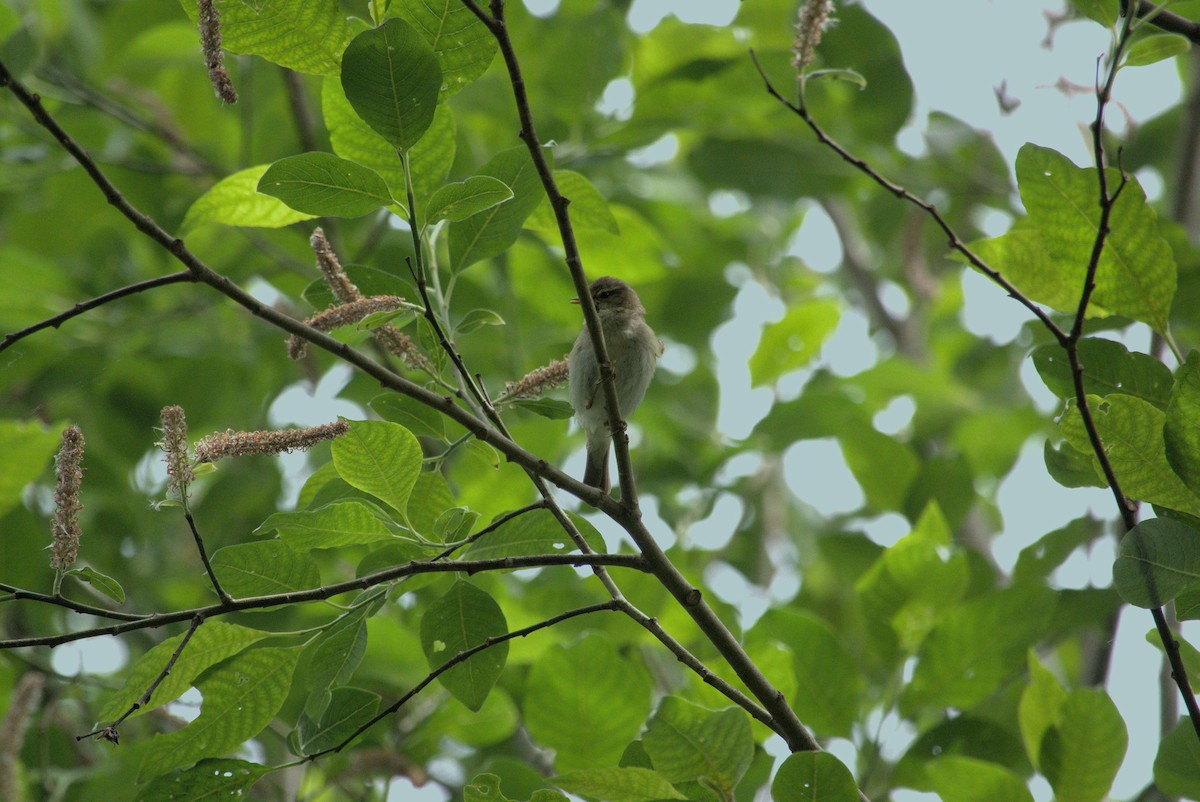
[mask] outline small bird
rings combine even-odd
[[[597,310],[609,358],[614,368],[619,411],[626,420],[640,404],[656,368],[656,358],[662,354],[663,346],[644,319],[645,311],[636,293],[628,284],[614,277],[604,276],[590,284],[589,293]],[[569,356],[569,395],[577,419],[586,436],[587,461],[583,482],[609,492],[608,460],[611,432],[598,363],[591,339],[585,326],[577,339]]]

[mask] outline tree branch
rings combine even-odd
[[[931,217],[948,239],[948,247],[964,256],[971,265],[986,275],[1039,319],[1061,345],[1065,345],[1066,335],[1053,321],[1043,309],[1022,293],[998,271],[971,250],[944,218],[934,204],[910,192],[906,188],[887,179],[862,159],[856,156],[830,137],[811,116],[803,104],[794,104],[783,96],[774,86],[766,74],[752,49],[750,56],[769,94],[798,117],[813,131],[820,143],[830,148],[841,158],[867,176],[881,187],[896,197],[918,207]]]
[[[439,561],[414,561],[349,580],[306,590],[235,599],[197,608],[145,616],[118,624],[56,635],[0,640],[0,651],[31,646],[56,646],[73,641],[158,627],[187,620],[199,615],[206,619],[234,612],[324,600],[351,591],[359,591],[411,575],[430,573],[463,573],[470,575],[482,572],[537,567],[601,565],[620,567],[643,571],[648,570],[646,562],[639,554],[546,554],[518,556],[481,560]],[[66,606],[86,613],[74,603],[64,600]]]
[[[192,513],[186,506],[186,496],[185,498],[185,518],[188,524],[204,568],[215,591],[223,603],[229,603],[234,600],[225,590],[221,584],[210,561],[202,538],[195,523]]]
[[[1200,44],[1200,23],[1177,14],[1167,11],[1161,6],[1147,0],[1141,0],[1137,3],[1136,16],[1147,19],[1149,23],[1165,31],[1181,35],[1185,37],[1195,44]]]
[[[90,310],[129,296],[162,286],[183,282],[192,283],[198,281],[191,272],[185,270],[131,284],[77,304],[70,309],[20,330],[7,334],[0,342],[0,353],[23,338],[47,328],[57,328],[70,319]]]
[[[145,614],[123,613],[67,599],[60,595],[50,595],[24,589],[4,583],[0,583],[0,590],[9,594],[9,600],[26,600],[63,607],[78,613],[121,621],[138,621],[151,617],[151,614]]]

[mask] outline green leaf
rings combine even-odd
[[[1054,790],[1057,802],[1099,802],[1106,797],[1125,754],[1128,738],[1124,721],[1109,696],[1102,690],[1076,688],[1071,691],[1061,708],[1059,724],[1047,732],[1041,747],[1040,762],[1041,770]]]
[[[988,711],[984,710],[980,715],[965,713],[947,718],[921,733],[897,763],[890,777],[891,787],[903,787],[923,791],[933,791],[934,787],[928,768],[934,763],[951,756],[982,760],[1021,774],[1027,774],[1029,766],[1023,742],[1020,738],[1008,729],[1007,722],[1000,724],[982,717]]]
[[[341,477],[352,486],[384,501],[401,513],[405,510],[412,489],[421,470],[422,454],[420,444],[404,426],[384,421],[357,421],[351,423],[349,431],[332,443],[333,460]]]
[[[828,79],[850,83],[854,85],[861,90],[867,88],[867,82],[864,76],[854,70],[846,68],[834,68],[830,69],[821,69],[806,73],[805,80],[818,79]]]
[[[191,687],[198,676],[212,666],[240,652],[247,647],[272,635],[269,633],[219,621],[205,622],[194,634],[168,674],[155,690],[148,703],[143,704],[133,715],[142,715],[174,700]],[[124,684],[107,702],[100,711],[99,718],[103,722],[118,718],[137,701],[151,683],[163,670],[183,638],[181,633],[164,641],[148,651],[127,670]]]
[[[1125,57],[1123,66],[1144,66],[1187,53],[1190,48],[1190,42],[1184,37],[1179,35],[1167,33],[1149,35],[1134,42],[1129,48]]]
[[[359,33],[350,43],[343,54],[341,81],[346,97],[360,118],[397,149],[408,150],[419,140],[432,123],[442,82],[442,75],[436,56],[423,37],[408,24],[398,19],[391,19],[376,28]]]
[[[434,531],[441,516],[455,504],[454,495],[444,476],[438,471],[422,471],[410,496],[407,511],[409,522],[415,531],[432,540],[439,541]]]
[[[296,551],[374,543],[393,539],[394,535],[369,507],[358,501],[351,500],[332,503],[318,509],[276,513],[267,518],[255,531],[260,534],[274,530],[278,532],[281,540],[287,547]]]
[[[442,512],[435,521],[432,530],[433,537],[437,542],[448,543],[459,541],[467,536],[479,518],[479,514],[464,507],[451,507]]]
[[[506,324],[501,316],[493,310],[480,308],[476,308],[467,312],[455,327],[455,334],[460,335],[465,335],[473,332],[484,326],[502,326]]]
[[[395,148],[361,119],[347,100],[339,78],[333,76],[325,79],[322,91],[322,110],[332,149],[337,155],[373,169],[385,180],[393,198],[406,199],[406,187],[403,169]],[[416,196],[423,199],[442,185],[454,159],[456,149],[454,117],[449,105],[437,106],[432,123],[416,145],[409,152],[409,166]],[[399,206],[406,207],[406,202],[396,201]],[[366,287],[359,285],[365,294],[369,294]]]
[[[697,781],[706,786],[714,788],[725,798],[729,798],[734,788],[749,767],[753,757],[754,743],[749,717],[744,710],[734,707],[712,711],[673,696],[663,698],[653,717],[648,722],[642,743],[656,770],[673,783]]]
[[[451,697],[439,702],[436,710],[420,726],[420,733],[434,740],[448,738],[467,746],[477,748],[497,745],[507,740],[518,730],[520,722],[517,708],[511,697],[501,687],[493,689],[479,711],[473,712]]]
[[[1119,554],[1113,568],[1113,583],[1123,600],[1136,606],[1149,609],[1160,607],[1171,601],[1181,592],[1200,583],[1200,532],[1182,522],[1165,518],[1154,518],[1140,523],[1126,533],[1121,542]]]
[[[496,636],[506,634],[508,629],[503,612],[490,595],[475,586],[460,580],[443,596],[431,604],[422,616],[420,627],[421,644],[431,669],[437,669],[463,651]],[[503,669],[508,654],[508,645],[506,641],[484,650],[441,674],[437,679],[456,698],[474,712],[480,709]]]
[[[929,704],[969,708],[988,697],[1000,683],[1020,670],[1020,658],[1048,624],[1056,599],[1055,594],[1043,585],[1027,585],[987,593],[973,598],[951,609],[922,645],[911,681],[902,694],[901,707],[907,715]]]
[[[1031,545],[1021,550],[1012,573],[1012,581],[1014,585],[1029,581],[1045,581],[1077,549],[1091,542],[1101,535],[1103,530],[1098,521],[1089,516],[1075,519],[1063,527],[1044,535]]]
[[[118,581],[89,567],[84,567],[67,571],[66,575],[76,577],[82,581],[89,584],[99,592],[118,603],[123,603],[125,599],[125,594],[124,590]]]
[[[318,567],[313,561],[279,541],[262,541],[223,547],[212,556],[213,567],[224,589],[236,598],[291,592],[319,587],[321,583]]]
[[[357,728],[372,718],[377,712],[380,698],[377,694],[357,688],[335,688],[328,705],[319,719],[315,721],[306,714],[302,715],[297,725],[298,741],[302,754],[309,755],[334,747],[351,735]]]
[[[1173,381],[1170,369],[1159,360],[1145,354],[1128,351],[1122,343],[1100,338],[1085,338],[1079,342],[1079,358],[1084,370],[1084,387],[1088,394],[1103,397],[1113,393],[1119,393],[1136,397],[1161,409],[1166,409]],[[1035,367],[1046,386],[1061,399],[1073,399],[1075,394],[1071,370],[1065,351],[1055,343],[1049,343],[1034,350],[1032,356]]]
[[[306,704],[306,713],[318,717],[324,709],[329,697],[323,695],[331,688],[337,688],[347,685],[363,659],[366,650],[368,635],[364,620],[372,604],[364,603],[344,614],[327,626],[305,647],[300,659],[301,672],[310,695],[310,703]],[[311,703],[314,696],[323,699],[319,705]]]
[[[402,425],[415,435],[426,437],[433,437],[443,441],[447,440],[444,419],[442,415],[432,408],[409,397],[394,393],[389,393],[372,398],[368,405],[383,419]]]
[[[1167,460],[1163,433],[1166,415],[1151,404],[1131,396],[1113,394],[1104,399],[1092,396],[1088,399],[1097,431],[1105,448],[1111,466],[1126,496],[1135,499],[1190,513],[1200,512],[1200,498],[1185,485]],[[1080,412],[1072,404],[1059,420],[1059,428],[1070,444],[1081,452],[1093,453]]]
[[[481,774],[475,776],[470,783],[463,787],[464,802],[512,802],[500,792],[500,778],[492,774]]]
[[[218,0],[215,4],[220,16],[223,49],[233,53],[259,56],[278,65],[303,73],[316,74],[336,74],[347,32],[346,17],[337,0]],[[195,25],[198,21],[198,5],[190,0],[181,0],[181,5]]]
[[[529,411],[539,416],[554,420],[567,420],[574,416],[574,408],[569,402],[548,398],[539,398],[535,399],[520,399],[507,403],[512,407]]]
[[[1048,439],[1043,444],[1044,463],[1051,477],[1062,486],[1070,488],[1083,487],[1108,487],[1092,454],[1081,451],[1067,441],[1056,445]]]
[[[1118,0],[1072,0],[1072,4],[1077,11],[1108,28],[1113,28],[1118,20]]]
[[[857,802],[860,798],[857,787],[849,770],[834,756],[826,752],[799,752],[790,755],[783,761],[771,785],[771,794],[774,802]]]
[[[856,586],[872,632],[881,640],[898,640],[898,645],[906,651],[915,651],[931,629],[958,604],[966,590],[969,580],[965,554],[949,551],[950,537],[949,526],[935,503],[929,506],[911,532],[885,551],[861,577]]]
[[[278,198],[292,208],[307,214],[340,217],[357,217],[394,203],[384,179],[368,167],[322,152],[310,152],[284,158],[273,163],[259,181],[258,188],[259,192]]]
[[[657,802],[661,800],[687,799],[660,773],[650,769],[634,767],[623,768],[607,767],[609,768],[582,769],[559,775],[549,781],[568,792],[588,798],[602,799],[608,802]]]
[[[46,469],[61,442],[63,426],[47,428],[40,424],[11,420],[0,420],[0,453],[5,454],[5,462],[0,473],[0,518],[19,504],[24,487],[39,478]]]
[[[299,651],[293,648],[259,648],[241,654],[212,669],[196,684],[204,698],[200,715],[181,730],[155,736],[150,742],[138,772],[138,781],[143,782],[176,768],[189,766],[202,758],[223,755],[256,735],[273,720],[287,696]]]
[[[459,0],[395,0],[387,14],[405,19],[429,44],[437,58],[443,77],[441,95],[443,99],[456,93],[466,85],[483,75],[491,63],[498,48],[497,42],[485,25]]]
[[[301,221],[311,219],[315,216],[294,210],[278,199],[259,193],[257,186],[271,165],[259,165],[236,172],[220,180],[191,204],[180,226],[180,235],[186,235],[202,224],[214,223],[232,226],[266,228],[279,228]]]
[[[1169,395],[1163,431],[1166,458],[1176,473],[1193,493],[1200,493],[1200,351],[1193,350],[1183,365],[1177,369],[1174,379],[1174,386]]]
[[[770,638],[784,644],[793,656],[792,663],[798,689],[790,701],[798,716],[815,731],[824,735],[849,737],[851,728],[858,718],[862,679],[855,660],[844,644],[844,640],[824,621],[808,612],[789,608],[769,610],[750,632],[749,639]]]
[[[779,322],[768,325],[749,364],[752,387],[770,383],[791,371],[804,367],[816,356],[824,342],[836,327],[840,316],[840,305],[836,301],[820,299],[793,306]]]
[[[1035,651],[1031,649],[1027,657],[1030,678],[1021,696],[1018,707],[1018,720],[1026,751],[1036,769],[1040,766],[1039,759],[1045,734],[1061,722],[1061,711],[1067,699],[1067,693],[1050,671],[1042,665]]]
[[[1157,218],[1138,182],[1130,176],[1113,208],[1106,245],[1096,273],[1095,303],[1104,311],[1148,323],[1155,330],[1164,333],[1176,285],[1176,268],[1171,248],[1159,232]],[[1050,149],[1026,143],[1017,155],[1016,172],[1022,200],[1046,251],[1058,271],[1077,291],[1082,285],[1099,224],[1098,190],[1095,170],[1076,167],[1068,158]],[[1117,170],[1110,170],[1110,192],[1122,180]]]
[[[926,769],[934,790],[944,802],[1033,802],[1033,797],[1022,778],[1007,768],[984,760],[961,756],[948,756],[930,762]]]
[[[1200,746],[1191,718],[1185,715],[1162,740],[1159,745],[1153,768],[1154,782],[1162,792],[1170,797],[1200,798]]]
[[[555,769],[564,773],[579,769],[610,767],[616,765],[627,744],[637,736],[650,712],[651,679],[645,668],[622,656],[608,637],[589,635],[571,644],[558,643],[547,649],[532,665],[525,686],[526,690],[522,705],[525,723],[530,735],[538,744],[555,750]]]
[[[607,201],[584,175],[569,170],[554,170],[553,176],[561,194],[570,200],[569,213],[573,228],[577,231],[590,230],[604,231],[614,235],[620,235],[619,224]],[[525,222],[525,227],[545,236],[549,242],[556,242],[559,235],[557,220],[548,197],[543,197],[542,201]]]
[[[545,509],[537,509],[511,519],[475,542],[465,551],[464,556],[472,560],[493,559],[526,555],[568,553],[576,551],[577,547],[551,512]],[[602,553],[606,551],[603,538],[591,523],[572,513],[567,513],[593,551]]]
[[[1070,265],[1061,266],[1055,263],[1044,244],[1040,233],[1032,219],[1027,217],[1018,219],[1007,232],[999,237],[971,243],[971,248],[983,260],[999,272],[1030,299],[1058,310],[1073,310],[1077,307],[1084,274]]]
[[[460,221],[452,222],[449,227],[449,246],[451,266],[457,272],[473,264],[501,253],[516,241],[526,219],[541,201],[545,194],[528,150],[524,146],[501,151],[478,170],[475,175],[493,177],[512,189],[513,196],[510,200]],[[552,151],[548,148],[544,150],[547,159],[552,158]]]
[[[222,800],[249,798],[246,793],[259,779],[272,770],[269,766],[232,759],[204,759],[189,769],[159,777],[143,788],[136,798],[136,802],[161,802],[168,799],[174,802],[215,802]]]
[[[512,190],[500,180],[483,175],[469,177],[466,181],[449,184],[436,191],[430,199],[425,210],[427,224],[432,224],[442,219],[460,221],[480,212],[498,205],[512,198],[513,194]]]

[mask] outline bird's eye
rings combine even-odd
[[[616,293],[616,289],[606,289],[601,291],[596,294],[597,299],[607,299],[613,297]]]

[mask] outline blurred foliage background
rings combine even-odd
[[[635,285],[668,351],[634,425],[634,462],[644,503],[673,560],[694,583],[741,587],[743,596],[705,594],[823,743],[830,744],[871,798],[968,800],[986,775],[1017,800],[1039,769],[1063,799],[1101,800],[1124,755],[1107,752],[1082,790],[1041,751],[1046,729],[1084,755],[1097,743],[1124,744],[1124,726],[1104,696],[1038,730],[1020,710],[1035,692],[1075,694],[1104,683],[1120,600],[1111,587],[1056,588],[1052,574],[1072,553],[1114,533],[1109,522],[1084,518],[1042,537],[1008,573],[992,558],[990,543],[1002,526],[995,493],[1025,444],[1053,431],[1017,378],[1023,360],[1048,337],[1034,324],[1001,345],[963,327],[962,264],[948,258],[944,234],[839,160],[766,95],[746,52],[753,46],[777,87],[795,86],[790,61],[796,0],[745,0],[729,27],[688,24],[669,16],[647,33],[632,32],[622,0],[565,0],[541,17],[512,2],[509,19],[542,140],[553,143],[555,168],[583,174],[605,199],[620,232],[580,230],[588,276],[616,275]],[[377,383],[342,371],[325,352],[289,362],[281,334],[202,286],[181,284],[130,297],[28,338],[0,355],[0,406],[13,456],[0,465],[0,581],[48,592],[48,503],[57,430],[76,422],[87,436],[83,561],[122,582],[136,611],[174,610],[212,600],[179,511],[153,507],[164,491],[155,431],[163,405],[184,406],[193,435],[369,415]],[[226,55],[241,101],[225,108],[212,95],[189,15],[163,0],[7,0],[0,4],[0,58],[29,85],[135,205],[177,232],[193,202],[226,175],[308,150],[341,151],[331,136],[328,76],[293,72],[259,57]],[[615,617],[577,620],[511,645],[506,672],[478,716],[435,686],[346,754],[273,775],[254,786],[253,799],[374,799],[407,781],[432,784],[454,799],[479,772],[500,775],[506,796],[526,800],[553,772],[615,764],[631,739],[555,735],[529,718],[562,702],[539,678],[577,667],[576,690],[604,679],[603,665],[646,694],[614,692],[579,702],[579,721],[648,716],[651,688],[715,708],[725,704],[637,627]],[[0,330],[12,332],[103,292],[178,269],[167,253],[137,234],[7,92],[0,95]],[[914,112],[914,92],[894,37],[871,13],[872,3],[839,3],[816,65],[854,68],[867,83],[813,82],[809,108],[834,138],[915,193],[930,196],[965,241],[979,239],[986,211],[1021,214],[1010,166],[985,133],[937,111],[923,121],[923,153],[898,151],[895,137]],[[134,799],[133,777],[153,731],[174,726],[165,715],[134,719],[118,747],[73,738],[88,729],[132,660],[167,634],[144,629],[107,646],[117,658],[81,672],[45,649],[0,656],[0,701],[30,669],[51,677],[19,770],[28,799]],[[461,336],[459,349],[492,391],[567,352],[581,325],[556,232],[541,208],[511,249],[457,274],[451,317],[492,309],[506,322]],[[308,243],[313,221],[277,228],[195,224],[185,240],[209,265],[290,315],[313,313],[304,291],[318,277]],[[329,460],[322,446],[301,462],[262,457],[227,461],[197,484],[192,506],[211,550],[254,540],[264,518],[295,503],[299,479]],[[1138,128],[1124,149],[1125,168],[1154,167],[1167,181],[1157,207],[1180,269],[1172,329],[1185,348],[1197,340],[1198,263],[1185,188],[1174,183],[1197,107],[1183,103]],[[500,60],[448,100],[454,125],[439,127],[428,187],[467,178],[498,152],[520,145],[508,78]],[[717,429],[719,388],[714,330],[733,318],[738,300],[777,299],[787,311],[765,327],[748,363],[752,385],[772,390],[770,408],[737,439]],[[416,637],[422,611],[454,583],[441,575],[422,579],[370,623],[366,655],[353,683],[392,699],[428,672]],[[564,568],[477,578],[515,628],[604,596],[595,580]],[[863,494],[860,508],[830,518],[798,500],[784,474],[785,454],[798,441],[834,438]],[[489,519],[535,498],[524,472],[481,450],[462,449],[441,465],[455,501]],[[410,234],[386,213],[322,222],[344,262],[404,276]],[[712,647],[650,577],[621,578],[628,597],[730,680]],[[555,465],[578,465],[581,440],[567,422],[516,411],[506,416],[516,441]],[[848,309],[866,314],[879,358],[854,376],[824,368],[820,351]],[[841,236],[844,263],[832,274],[810,270],[797,230],[819,208]],[[6,638],[82,626],[74,613],[12,601],[0,607]],[[247,755],[274,765],[287,761],[286,735],[305,702],[299,687]],[[330,610],[302,607],[236,616],[246,627],[297,631],[329,622]],[[755,757],[735,796],[748,801],[766,784],[781,743],[756,727]],[[352,576],[365,547],[320,553],[324,581]],[[867,535],[869,522],[899,514],[913,531],[897,544]],[[1158,776],[1166,793],[1197,795],[1200,773],[1176,772]],[[342,404],[302,410],[293,399],[322,383]],[[344,0],[348,37],[369,26],[367,2]],[[874,421],[901,398],[912,417],[884,434]],[[1103,319],[1088,326],[1118,337],[1130,321]],[[820,482],[824,466],[807,464],[793,482]],[[1189,56],[1177,60],[1190,94],[1195,85]],[[695,537],[700,523],[724,522],[718,536]],[[720,798],[695,783],[688,798]]]

